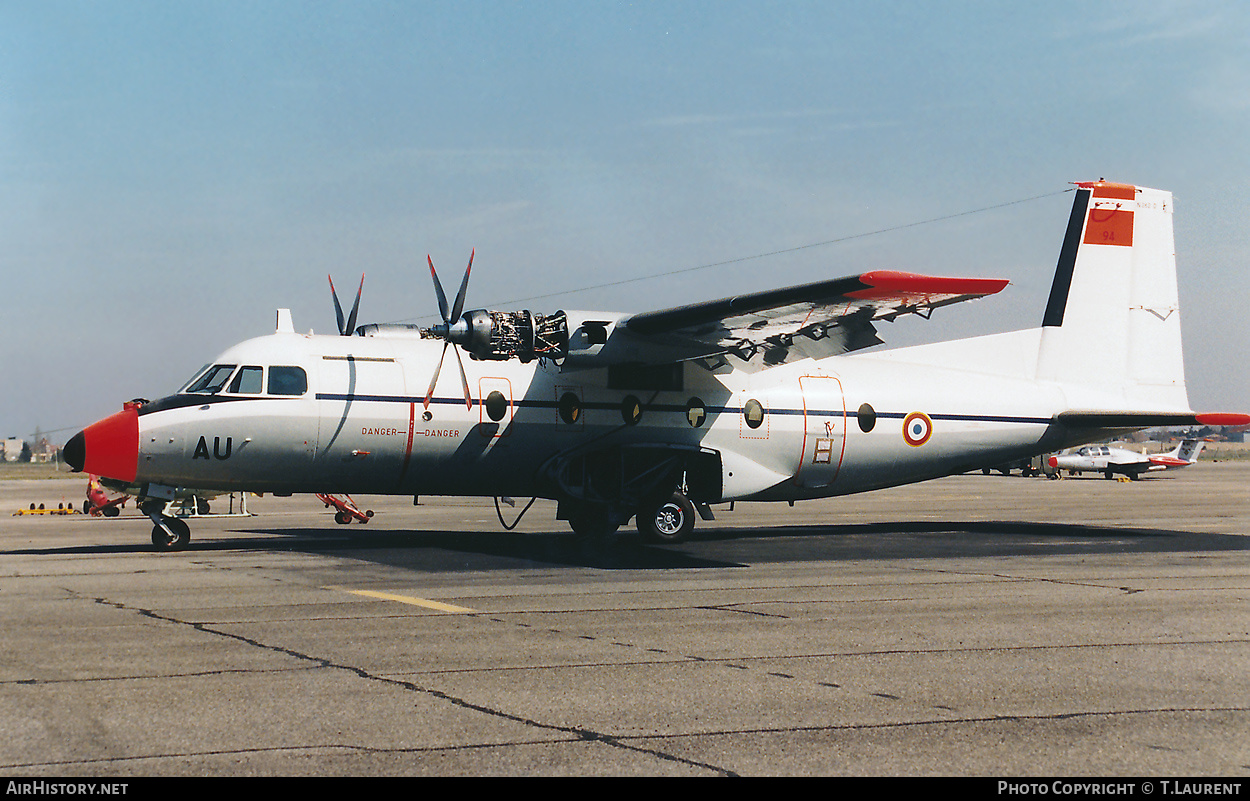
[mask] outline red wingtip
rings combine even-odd
[[[847,293],[848,297],[867,299],[898,296],[971,295],[988,295],[997,293],[1008,285],[1008,279],[968,278],[933,276],[890,270],[878,270],[864,273],[859,276],[860,281],[872,288]]]

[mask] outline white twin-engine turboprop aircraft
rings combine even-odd
[[[381,324],[355,326],[360,290],[346,324],[336,295],[341,337],[296,334],[288,310],[279,310],[276,333],[232,346],[174,396],[132,403],[74,436],[64,449],[67,462],[139,498],[159,549],[183,548],[190,540],[186,523],[164,515],[165,500],[184,490],[541,497],[558,501],[557,515],[579,533],[610,533],[636,515],[640,531],[658,541],[679,541],[715,502],[801,500],[867,491],[999,464],[1154,425],[1250,423],[1250,415],[1196,415],[1189,407],[1183,373],[1170,192],[1100,181],[1079,183],[1045,314],[1040,328],[880,352],[850,353],[878,343],[873,322],[997,293],[1008,281],[876,272],[639,314],[562,311],[552,313],[463,311],[469,270],[450,309],[430,261],[443,322],[430,328]],[[458,381],[439,372],[450,348],[459,369]]]

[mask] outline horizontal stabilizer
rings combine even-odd
[[[1105,429],[1125,429],[1170,426],[1196,425],[1211,426],[1241,426],[1250,425],[1250,415],[1237,413],[1141,412],[1135,411],[1068,411],[1056,415],[1055,422],[1070,428]]]

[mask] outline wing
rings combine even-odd
[[[1003,279],[934,277],[894,271],[873,271],[854,276],[749,294],[629,316],[617,322],[611,338],[591,361],[600,364],[632,362],[654,364],[675,361],[732,356],[757,369],[803,358],[816,358],[848,352],[880,343],[873,321],[890,320],[909,313],[928,317],[935,308],[996,293],[1009,283]]]

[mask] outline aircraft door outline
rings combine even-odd
[[[795,474],[795,481],[800,486],[816,488],[829,486],[837,478],[845,454],[846,414],[844,393],[840,380],[832,376],[801,376],[798,381],[803,402],[804,433],[799,465]]]

